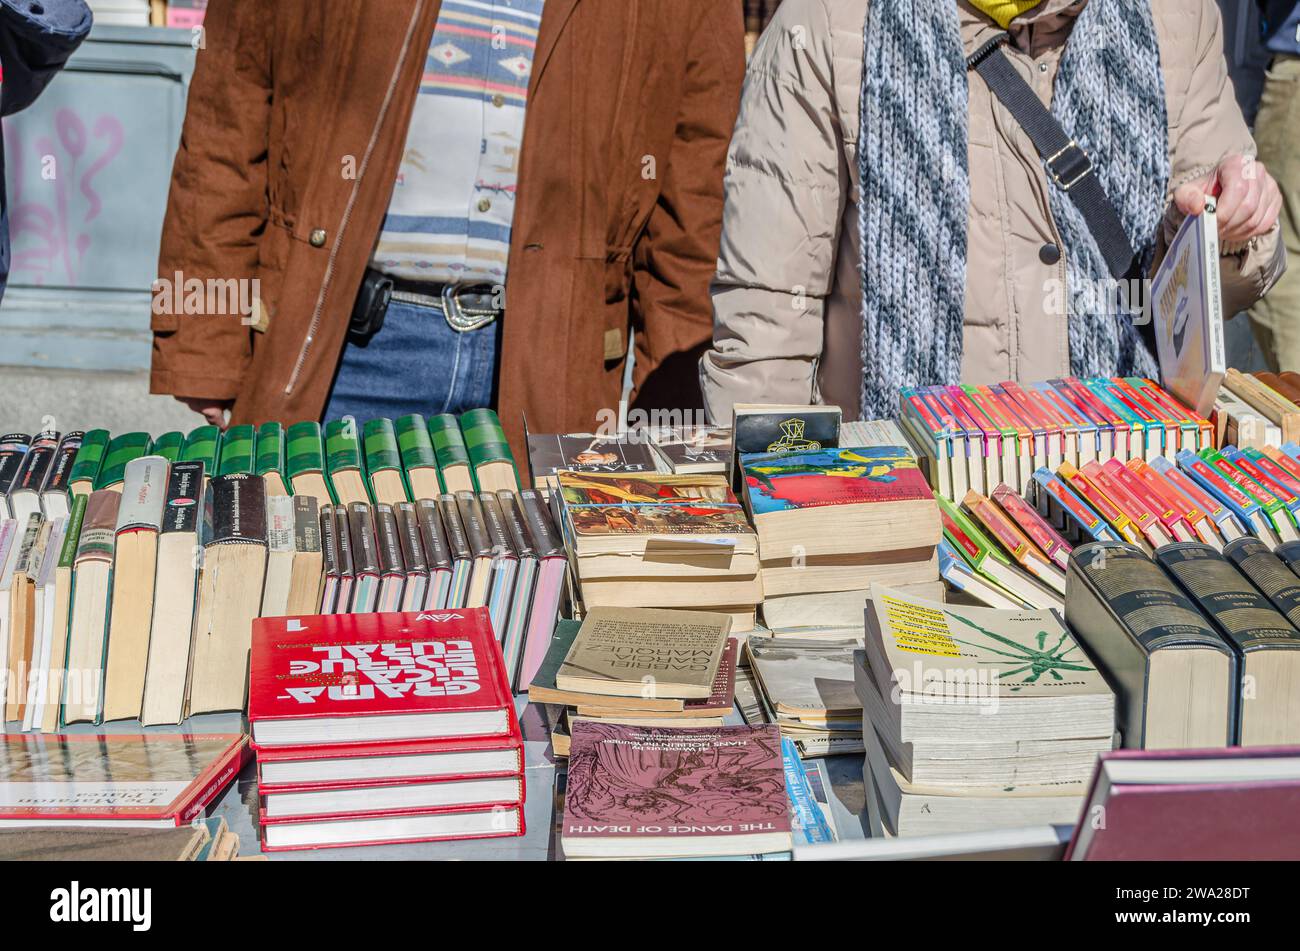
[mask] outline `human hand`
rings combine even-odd
[[[233,401],[227,400],[215,400],[207,398],[193,398],[177,396],[175,398],[197,413],[201,414],[209,425],[214,425],[224,429],[226,424],[225,417],[226,410],[232,405]]]
[[[1282,206],[1282,195],[1276,182],[1262,163],[1247,155],[1234,155],[1222,161],[1214,171],[1203,177],[1184,184],[1175,191],[1174,202],[1184,215],[1197,215],[1204,211],[1207,197],[1217,197],[1216,210],[1220,241],[1240,243],[1270,232],[1276,226]]]

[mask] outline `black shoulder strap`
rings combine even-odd
[[[968,59],[968,69],[974,69],[1022,127],[1046,162],[1051,178],[1057,187],[1066,192],[1081,212],[1105,259],[1112,276],[1117,279],[1129,277],[1135,265],[1135,254],[1118,214],[1098,180],[1090,157],[1066,132],[1030,86],[1001,51],[1001,46],[1009,40],[1008,34],[1001,34],[985,44]]]

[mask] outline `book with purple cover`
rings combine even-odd
[[[791,822],[786,795],[779,729],[774,725],[709,728],[644,728],[577,720],[573,725],[562,842],[566,857],[670,857],[735,855],[785,851],[791,848]]]
[[[1300,834],[1300,749],[1293,747],[1232,748],[1193,750],[1121,750],[1102,754],[1066,860],[1262,860],[1294,859]]]

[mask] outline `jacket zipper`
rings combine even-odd
[[[372,131],[335,236],[310,324],[288,382],[284,390],[285,395],[292,395],[318,330],[324,303],[330,288],[338,253],[343,241],[363,179],[389,108],[400,76],[409,53],[411,40],[426,0],[417,0],[409,22],[399,58],[390,77],[389,84],[379,113]]]

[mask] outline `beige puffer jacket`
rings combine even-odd
[[[733,402],[830,403],[844,407],[848,419],[857,415],[861,369],[857,143],[866,0],[785,0],[751,60],[726,174],[726,204],[718,273],[712,290],[715,313],[714,344],[701,360],[702,387],[711,417],[728,422]],[[1047,177],[1031,142],[977,74],[971,74],[969,159],[972,191],[962,381],[980,385],[1006,380],[1035,381],[1069,374],[1067,320],[1044,303],[1049,286],[1065,286],[1066,266],[1049,209]],[[1166,77],[1173,188],[1210,171],[1226,156],[1256,150],[1227,76],[1220,15],[1214,0],[1151,0]],[[1083,0],[1048,0],[1013,22],[1007,56],[1048,103],[1059,57]],[[1237,313],[1263,295],[1285,269],[1285,254],[1276,231],[1223,258],[1224,313]],[[963,0],[958,0],[963,38],[968,55],[997,32],[997,26]],[[1181,219],[1171,204],[1163,240],[1171,239]]]

